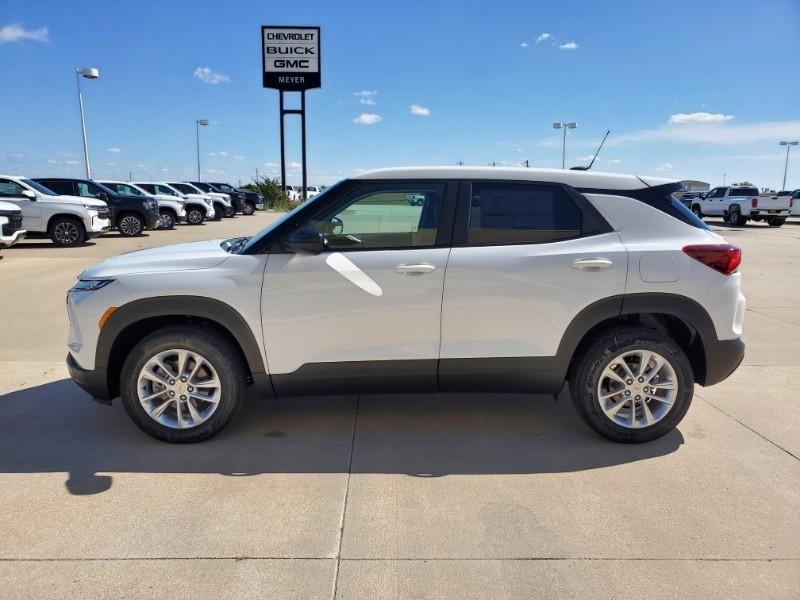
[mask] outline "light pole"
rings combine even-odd
[[[566,139],[567,129],[575,129],[578,125],[574,122],[554,122],[551,126],[555,129],[563,129],[562,154],[562,169],[565,169],[565,157]]]
[[[81,85],[80,78],[95,79],[99,78],[99,70],[91,67],[85,68],[76,68],[76,79],[80,113],[83,145],[85,164],[85,173],[87,179],[91,179],[91,173],[86,132]]]
[[[783,184],[781,190],[783,192],[786,188],[786,181],[788,168],[789,152],[791,146],[797,146],[799,141],[780,141],[779,145],[788,147],[787,148],[785,166],[783,181]]]
[[[207,126],[210,122],[206,119],[197,119],[196,122],[196,138],[197,160],[197,175],[198,181],[203,181],[201,180],[200,159],[200,153],[199,130],[199,126]]]

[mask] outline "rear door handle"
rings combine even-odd
[[[395,272],[405,275],[417,275],[426,274],[435,271],[436,267],[434,265],[427,263],[416,263],[414,264],[402,264],[395,267]]]
[[[597,270],[609,268],[613,265],[613,262],[606,258],[598,257],[596,258],[588,258],[576,259],[572,264],[573,268],[581,270]]]

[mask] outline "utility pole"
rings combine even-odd
[[[457,166],[462,166],[464,165],[463,161],[459,161],[455,164],[457,164]]]
[[[529,168],[529,161],[527,158],[523,163],[526,168]]]
[[[565,169],[565,162],[566,140],[567,129],[574,129],[578,126],[576,122],[554,122],[551,126],[555,129],[563,129],[562,150],[562,169]]]
[[[786,182],[788,167],[789,155],[789,151],[791,146],[797,146],[799,142],[797,141],[780,141],[778,144],[782,146],[785,145],[787,149],[786,155],[785,166],[783,181],[782,187],[780,191],[784,191],[786,188]]]

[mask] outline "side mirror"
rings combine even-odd
[[[100,191],[96,196],[99,199],[107,202],[109,199],[108,194],[105,192]]]
[[[304,225],[292,232],[287,239],[282,242],[281,247],[284,251],[300,254],[320,254],[323,250],[323,240],[321,234],[312,225]]]
[[[22,196],[35,201],[37,197],[34,191],[28,189],[24,189],[22,192]]]

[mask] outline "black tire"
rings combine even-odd
[[[224,216],[227,218],[231,218],[235,217],[236,212],[234,208],[232,207],[225,207],[224,212]]]
[[[193,443],[206,440],[220,432],[234,416],[242,402],[246,383],[246,372],[239,351],[223,336],[200,326],[171,326],[159,330],[147,336],[136,345],[128,355],[122,369],[120,381],[121,399],[127,413],[139,428],[156,439],[172,443]],[[160,423],[149,416],[140,402],[137,389],[138,375],[148,360],[157,354],[172,349],[180,349],[198,353],[214,367],[220,382],[221,396],[216,409],[208,419],[195,427],[176,429]]]
[[[199,225],[203,223],[205,219],[205,213],[200,207],[193,206],[186,209],[187,217],[186,222],[190,225]]]
[[[571,398],[578,412],[590,427],[610,440],[626,443],[641,443],[656,439],[672,431],[686,414],[693,396],[694,376],[691,365],[685,353],[672,339],[657,331],[644,328],[632,327],[613,329],[600,334],[584,347],[574,362],[569,381]],[[656,352],[666,359],[674,371],[678,387],[672,406],[663,417],[652,425],[634,429],[617,424],[604,413],[597,396],[601,376],[605,368],[622,354],[636,350],[648,350]],[[651,402],[647,406],[656,406]]]
[[[63,216],[52,219],[48,226],[48,235],[54,244],[61,247],[71,247],[78,246],[84,243],[86,239],[86,232],[83,223],[76,217]]]
[[[743,226],[747,223],[747,218],[742,215],[738,207],[732,207],[729,212],[729,221],[732,226]]]
[[[724,223],[730,223],[730,218],[728,213],[727,211],[723,213],[723,217],[722,218]]]
[[[698,218],[702,218],[703,216],[701,208],[699,204],[696,204],[692,205],[692,211]]]
[[[242,211],[243,215],[250,216],[254,214],[256,209],[255,210],[255,205],[253,202],[245,201],[242,207]]]
[[[134,237],[142,234],[145,229],[145,223],[143,218],[138,214],[130,212],[126,212],[121,214],[117,220],[117,228],[121,235],[128,237]]]
[[[225,206],[221,203],[213,203],[214,208],[215,212],[215,216],[210,220],[215,221],[219,221],[223,218],[225,211]]]
[[[176,216],[171,210],[167,209],[161,209],[160,212],[160,218],[159,229],[165,229],[170,230],[174,228],[176,221]]]
[[[785,222],[786,220],[785,218],[775,217],[767,217],[767,222],[770,227],[778,227],[782,226]]]

